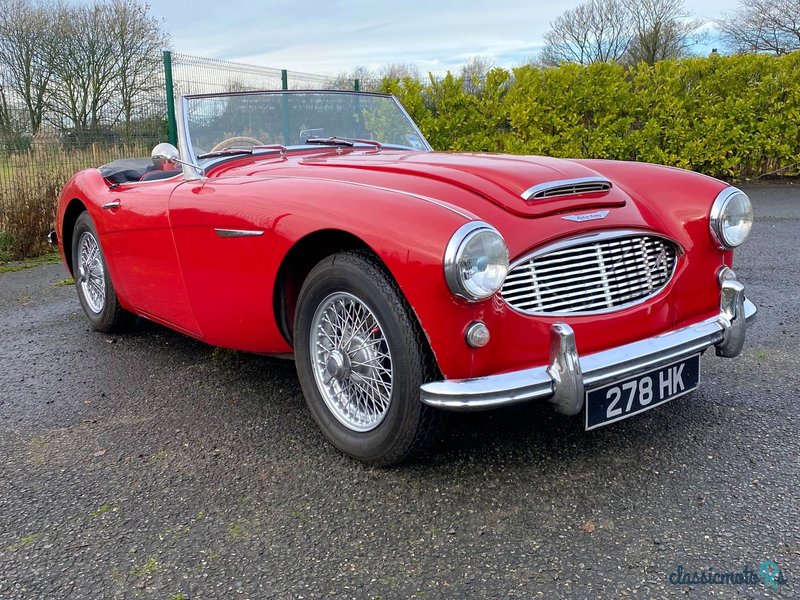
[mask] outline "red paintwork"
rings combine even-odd
[[[57,217],[59,243],[64,239],[63,220],[67,205],[76,198],[85,205],[95,222],[121,304],[130,310],[215,345],[262,353],[285,353],[293,350],[278,329],[272,305],[276,273],[288,251],[302,238],[319,230],[336,229],[354,234],[375,251],[393,275],[424,328],[444,377],[457,378],[486,375],[545,363],[548,356],[550,323],[564,320],[574,327],[579,353],[597,352],[717,314],[720,294],[716,274],[721,264],[731,264],[732,253],[717,250],[709,234],[708,215],[713,200],[726,184],[691,172],[639,163],[490,155],[324,149],[278,155],[250,156],[229,160],[211,170],[206,181],[184,182],[183,178],[128,184],[111,189],[96,169],[78,173],[62,191]],[[512,259],[557,239],[601,229],[632,228],[657,232],[674,239],[683,249],[674,278],[660,295],[638,306],[600,316],[544,318],[516,314],[498,296],[474,305],[454,298],[445,281],[442,264],[446,243],[461,224],[477,218],[494,225],[505,237]],[[614,182],[614,188],[605,195],[527,203],[518,194],[540,182],[601,174]],[[486,347],[475,351],[464,343],[464,330],[476,318],[485,321],[493,337]],[[607,219],[577,223],[560,218],[567,212],[585,211],[604,206],[610,211]],[[266,230],[262,237],[219,238],[214,228]],[[122,206],[112,212],[99,207],[116,199]]]

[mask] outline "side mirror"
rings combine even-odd
[[[180,163],[178,149],[170,143],[160,143],[154,147],[151,153],[151,157],[156,168],[162,171],[165,162],[176,164]]]

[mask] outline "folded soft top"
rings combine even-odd
[[[99,169],[104,178],[110,182],[119,184],[124,183],[138,181],[148,172],[155,170],[155,167],[151,158],[132,158],[130,159],[119,159],[101,166]]]

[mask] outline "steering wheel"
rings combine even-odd
[[[223,140],[214,146],[211,150],[211,152],[219,151],[230,147],[231,144],[238,143],[248,143],[255,146],[264,144],[262,142],[252,137],[246,136],[234,136]]]

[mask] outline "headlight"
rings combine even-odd
[[[482,300],[491,297],[501,288],[508,270],[508,251],[502,236],[492,227],[484,222],[474,221],[459,228],[449,242],[445,254],[444,267],[446,280],[453,294],[471,301]]]
[[[715,200],[712,206],[710,216],[710,227],[713,236],[720,247],[727,249],[738,247],[746,241],[752,228],[753,220],[753,211],[751,203],[747,195],[737,188],[729,187],[722,191]]]

